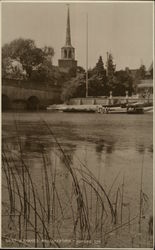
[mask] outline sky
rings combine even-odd
[[[71,35],[72,45],[75,49],[76,60],[78,61],[78,65],[85,68],[86,64],[86,16],[88,13],[88,67],[91,68],[95,66],[99,56],[102,56],[105,65],[106,63],[107,51],[112,53],[117,70],[124,69],[128,67],[132,69],[139,68],[142,63],[148,68],[153,60],[153,3],[149,2],[108,2],[96,3],[92,1],[92,3],[70,3],[69,7],[70,9]],[[51,46],[55,49],[55,55],[53,59],[53,64],[58,66],[58,60],[61,56],[61,49],[65,44],[66,31],[67,13],[67,7],[66,3],[38,2],[33,3],[27,2],[23,3],[11,2],[2,2],[2,45],[18,38],[28,38],[33,39],[38,47]]]

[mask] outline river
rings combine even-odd
[[[73,186],[74,182],[71,172],[68,168],[68,164],[74,169],[76,177],[80,184],[85,205],[91,215],[89,228],[94,239],[101,240],[101,226],[94,230],[93,226],[98,224],[100,220],[101,209],[99,200],[100,196],[96,196],[97,190],[99,194],[103,193],[96,181],[93,185],[93,177],[101,184],[108,196],[116,213],[116,196],[119,201],[117,204],[117,219],[114,224],[111,224],[110,219],[103,223],[103,230],[108,236],[103,243],[92,243],[92,236],[89,247],[150,247],[150,242],[148,236],[148,225],[149,219],[152,214],[153,194],[153,118],[152,114],[137,115],[120,114],[109,114],[105,115],[101,114],[63,113],[48,113],[44,112],[34,113],[2,113],[2,144],[3,150],[9,159],[10,165],[13,168],[11,157],[20,154],[29,167],[29,171],[43,202],[44,197],[43,193],[47,193],[50,199],[50,191],[43,190],[43,184],[48,181],[52,196],[53,192],[51,185],[55,171],[55,183],[58,195],[54,198],[56,206],[50,205],[52,222],[57,220],[67,210],[66,217],[54,230],[50,228],[50,232],[55,238],[70,239],[77,223],[77,228],[76,237],[86,239],[89,230],[82,228],[79,221],[75,218],[77,214],[76,199],[77,192]],[[9,200],[6,187],[6,177],[4,174],[2,191],[3,197],[2,202],[6,204]],[[49,168],[46,180],[41,178],[46,174],[42,171],[44,162]],[[4,215],[3,219],[3,232],[7,233],[8,231],[6,219]],[[131,220],[132,221],[120,231],[113,229]],[[141,229],[139,228],[138,219],[132,220],[135,217],[139,214],[141,208]],[[109,214],[108,202],[104,199],[107,214]],[[19,174],[22,174],[21,166],[18,166]],[[140,209],[140,189],[141,193],[142,203]],[[72,217],[68,214],[72,209]],[[93,220],[93,212],[97,218]],[[15,160],[17,165],[20,165],[19,161]],[[87,177],[90,170],[92,175]],[[4,206],[4,214],[6,213],[6,207]],[[46,204],[47,197],[43,204]],[[65,243],[61,243],[63,248]],[[33,238],[30,233],[30,236],[25,236]],[[54,202],[52,198],[51,205]],[[90,184],[89,177],[92,182]]]

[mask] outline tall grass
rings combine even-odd
[[[89,246],[96,247],[95,240],[99,240],[99,247],[105,247],[111,234],[121,231],[120,229],[128,227],[130,232],[131,223],[139,223],[139,232],[141,232],[142,202],[145,196],[141,184],[140,195],[140,212],[131,218],[130,209],[130,204],[125,202],[125,196],[124,192],[125,184],[125,179],[123,176],[123,183],[115,188],[116,181],[120,174],[114,179],[109,190],[106,190],[99,176],[97,178],[90,170],[86,163],[77,158],[77,166],[74,165],[70,156],[66,153],[49,125],[45,121],[41,120],[41,125],[47,130],[48,134],[52,139],[55,144],[55,148],[52,153],[52,161],[48,156],[48,152],[42,143],[38,141],[40,148],[41,175],[37,180],[32,172],[33,167],[24,157],[24,151],[17,123],[15,120],[16,135],[16,139],[18,147],[17,153],[12,154],[7,143],[3,142],[2,163],[3,177],[3,189],[6,196],[3,199],[3,205],[4,209],[3,216],[3,226],[5,234],[3,232],[3,245],[9,240],[16,246],[22,246],[49,247],[78,247],[82,242],[82,247]],[[56,159],[62,159],[66,173],[69,177],[68,186],[66,187],[61,179],[58,175],[58,167]],[[16,229],[13,236],[12,232],[8,227],[13,223]],[[128,210],[128,218],[122,215]],[[34,239],[34,241],[27,243],[29,239]],[[69,238],[69,242],[65,243]]]

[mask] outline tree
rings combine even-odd
[[[126,93],[124,92],[128,91],[128,93],[130,96],[133,92],[134,91],[133,86],[133,80],[131,76],[129,71],[125,70],[124,72],[124,70],[120,70],[115,73],[115,82],[113,84],[113,89],[112,89],[114,97],[115,96],[125,96]]]
[[[95,69],[94,67],[93,71],[97,76],[101,78],[101,80],[104,80],[106,75],[106,72],[104,68],[104,64],[102,58],[102,56],[100,56],[97,63],[96,64]]]
[[[146,73],[146,69],[145,65],[141,65],[137,71],[136,69],[136,73],[133,77],[133,85],[134,91],[136,94],[137,91],[137,87],[139,83],[140,85],[141,80],[145,79]]]
[[[77,73],[80,73],[78,74],[83,73],[81,74],[85,73],[85,69],[83,67],[79,66],[77,66]]]
[[[13,40],[10,44],[5,44],[2,49],[2,59],[9,57],[12,59],[15,59],[20,60],[21,64],[22,63],[24,69],[26,69],[27,75],[28,73],[29,77],[32,71],[32,67],[39,64],[39,63],[43,62],[43,53],[41,49],[37,48],[36,47],[34,41],[30,39],[25,39],[19,38],[21,39],[17,39]]]
[[[35,69],[37,70],[33,70],[31,74],[31,80],[43,82],[46,81],[53,81],[54,77],[53,71],[51,67],[50,69],[49,66],[45,64],[41,64]]]
[[[70,68],[68,73],[71,78],[74,77],[76,77],[77,69],[76,67],[72,67]]]
[[[138,80],[139,79],[140,80],[145,79],[146,72],[146,68],[145,65],[141,65],[137,72],[136,76]]]
[[[20,58],[21,62],[23,66],[26,70],[29,77],[31,77],[31,74],[33,70],[33,67],[38,66],[38,65],[43,63],[44,59],[44,55],[41,49],[37,48],[35,48],[32,50],[27,51],[27,53],[22,54],[22,56]]]
[[[22,65],[19,60],[12,59],[9,57],[2,59],[2,76],[3,78],[14,79],[22,80],[26,78],[26,71],[24,70]]]
[[[5,44],[2,49],[2,60],[6,59],[4,58],[9,58],[19,60],[26,71],[28,76],[28,78],[30,78],[34,67],[35,67],[47,60],[47,56],[49,55],[52,56],[54,55],[54,51],[53,48],[45,46],[43,49],[37,48],[34,41],[30,39],[24,39],[20,38],[14,40],[10,43],[9,44]]]
[[[46,60],[51,63],[52,63],[52,59],[55,53],[54,54],[54,49],[53,48],[49,46],[46,46],[42,49],[44,54],[45,60]]]
[[[104,84],[100,77],[99,77],[95,75],[93,75],[88,81],[88,95],[91,96],[102,96],[107,95],[107,88],[106,84]]]
[[[113,57],[111,53],[108,54],[107,63],[107,77],[109,85],[111,85],[113,83],[114,79],[115,72],[116,66],[117,65],[114,65],[113,61]]]
[[[2,58],[10,57],[11,58],[16,59],[18,56],[19,58],[28,51],[31,51],[36,47],[34,41],[30,39],[26,39],[18,38],[20,39],[16,39],[9,43],[10,44],[5,44],[2,48]]]
[[[86,90],[85,81],[85,75],[81,73],[82,74],[77,74],[79,75],[75,78],[73,78],[65,83],[63,87],[61,97],[62,101],[67,101],[71,98],[76,97],[85,97]]]
[[[107,95],[107,90],[108,92],[106,81],[107,81],[106,76],[106,72],[104,68],[104,64],[101,56],[100,56],[96,65],[92,70],[90,69],[89,68],[88,75],[89,80],[88,83],[88,95],[93,96],[100,96]]]

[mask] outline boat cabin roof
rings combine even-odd
[[[135,103],[129,104],[128,103],[127,107],[132,107],[135,108],[133,107],[139,108],[143,108],[144,104],[140,102]]]

